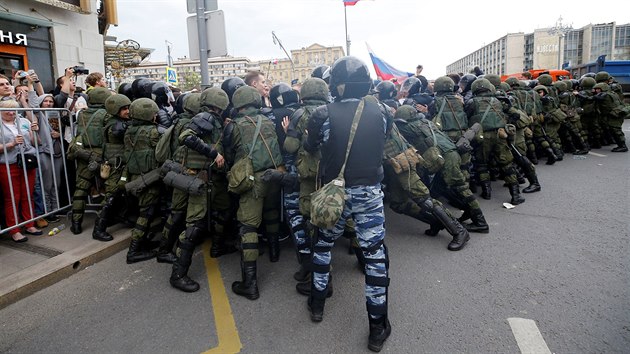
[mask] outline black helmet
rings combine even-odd
[[[146,86],[153,83],[154,82],[146,78],[141,78],[134,80],[132,83],[132,90],[133,98],[136,99],[144,97],[146,98],[150,98],[151,96],[151,91],[146,92],[145,86]]]
[[[166,83],[162,82],[155,82],[149,86],[145,86],[146,89],[151,88],[151,99],[153,99],[160,108],[166,107],[170,105],[170,102],[175,102],[174,96],[170,88]]]
[[[313,69],[311,73],[311,77],[314,77],[319,78],[323,80],[328,84],[330,80],[330,66],[326,65],[320,65]]]
[[[227,94],[230,101],[231,102],[232,102],[232,98],[234,93],[238,88],[246,85],[246,84],[241,78],[237,77],[231,77],[227,79],[221,84],[221,89]]]
[[[407,96],[411,96],[417,94],[421,91],[422,91],[422,84],[420,80],[418,78],[414,77],[408,77],[402,84],[400,88],[401,93],[407,93]]]
[[[595,79],[596,73],[590,72],[589,73],[583,74],[580,79],[580,80],[586,77],[590,77],[594,79]]]
[[[346,56],[336,60],[331,69],[330,84],[329,84],[331,93],[336,99],[349,98],[361,98],[368,94],[372,84],[368,67],[358,58],[350,56]]]
[[[394,84],[390,81],[382,81],[376,86],[375,91],[379,100],[396,99],[397,94],[397,90]]]
[[[471,90],[472,83],[478,78],[473,74],[465,74],[460,80],[459,85],[462,90],[462,92],[466,92]]]
[[[118,86],[118,88],[117,93],[120,94],[127,96],[130,100],[133,100],[132,85],[131,83],[123,83]]]
[[[272,87],[269,94],[270,101],[273,108],[281,108],[287,106],[291,104],[295,104],[299,103],[299,97],[298,93],[285,83],[280,83]]]
[[[184,93],[180,95],[179,95],[176,100],[175,102],[174,109],[177,114],[181,114],[185,112],[184,107],[184,105],[185,101],[190,94],[191,93]]]

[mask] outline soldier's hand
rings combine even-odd
[[[263,174],[261,177],[262,181],[267,182],[279,182],[282,180],[284,173],[276,169],[267,169]]]
[[[282,121],[282,127],[285,133],[286,134],[287,134],[290,121],[288,116],[285,116]]]
[[[220,154],[218,154],[214,161],[215,161],[216,164],[218,168],[223,168],[225,161],[224,157]]]

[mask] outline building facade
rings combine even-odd
[[[5,2],[2,7],[7,11],[0,11],[0,73],[10,78],[19,70],[27,70],[31,69],[36,71],[46,91],[54,89],[56,77],[63,75],[65,67],[82,66],[91,71],[104,72],[103,30],[105,32],[109,24],[115,24],[115,0],[100,1],[101,8],[97,9],[97,0],[21,0]],[[104,14],[99,18],[97,13],[98,9]],[[108,11],[103,11],[105,6],[108,6]],[[77,79],[81,84],[81,76]]]
[[[579,29],[569,29],[562,35],[553,32],[551,28],[536,29],[533,33],[516,33],[508,34],[445,67],[447,73],[466,73],[476,66],[480,66],[485,73],[503,75],[534,69],[556,69],[595,61],[601,55],[607,55],[607,60],[630,60],[630,24],[618,25],[614,22],[603,24],[590,24]]]

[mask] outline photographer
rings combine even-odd
[[[16,88],[16,95],[18,86],[26,86],[29,92],[30,91],[34,90],[38,96],[43,95],[44,91],[43,87],[38,77],[38,76],[34,70],[22,71],[24,70],[18,70],[15,74],[13,84]],[[27,107],[26,105],[22,107]]]
[[[54,98],[54,103],[56,108],[66,108],[71,111],[72,115],[82,109],[87,108],[87,95],[76,93],[75,74],[75,69],[83,69],[80,67],[74,67],[72,68],[66,68],[65,75],[57,79],[57,83],[60,87],[60,91]],[[64,129],[64,138],[69,144],[72,139],[74,134],[70,129]],[[70,117],[64,116],[62,114],[62,121],[66,127],[70,126]]]

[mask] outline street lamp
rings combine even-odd
[[[556,22],[554,26],[548,29],[548,34],[553,35],[558,35],[558,70],[562,69],[562,55],[563,51],[562,44],[562,39],[567,33],[573,29],[571,24],[563,24],[561,15]]]
[[[127,39],[117,43],[115,47],[108,53],[107,57],[109,65],[110,73],[119,83],[124,77],[126,68],[139,66],[143,59],[141,55],[141,45],[136,41],[131,39]]]

